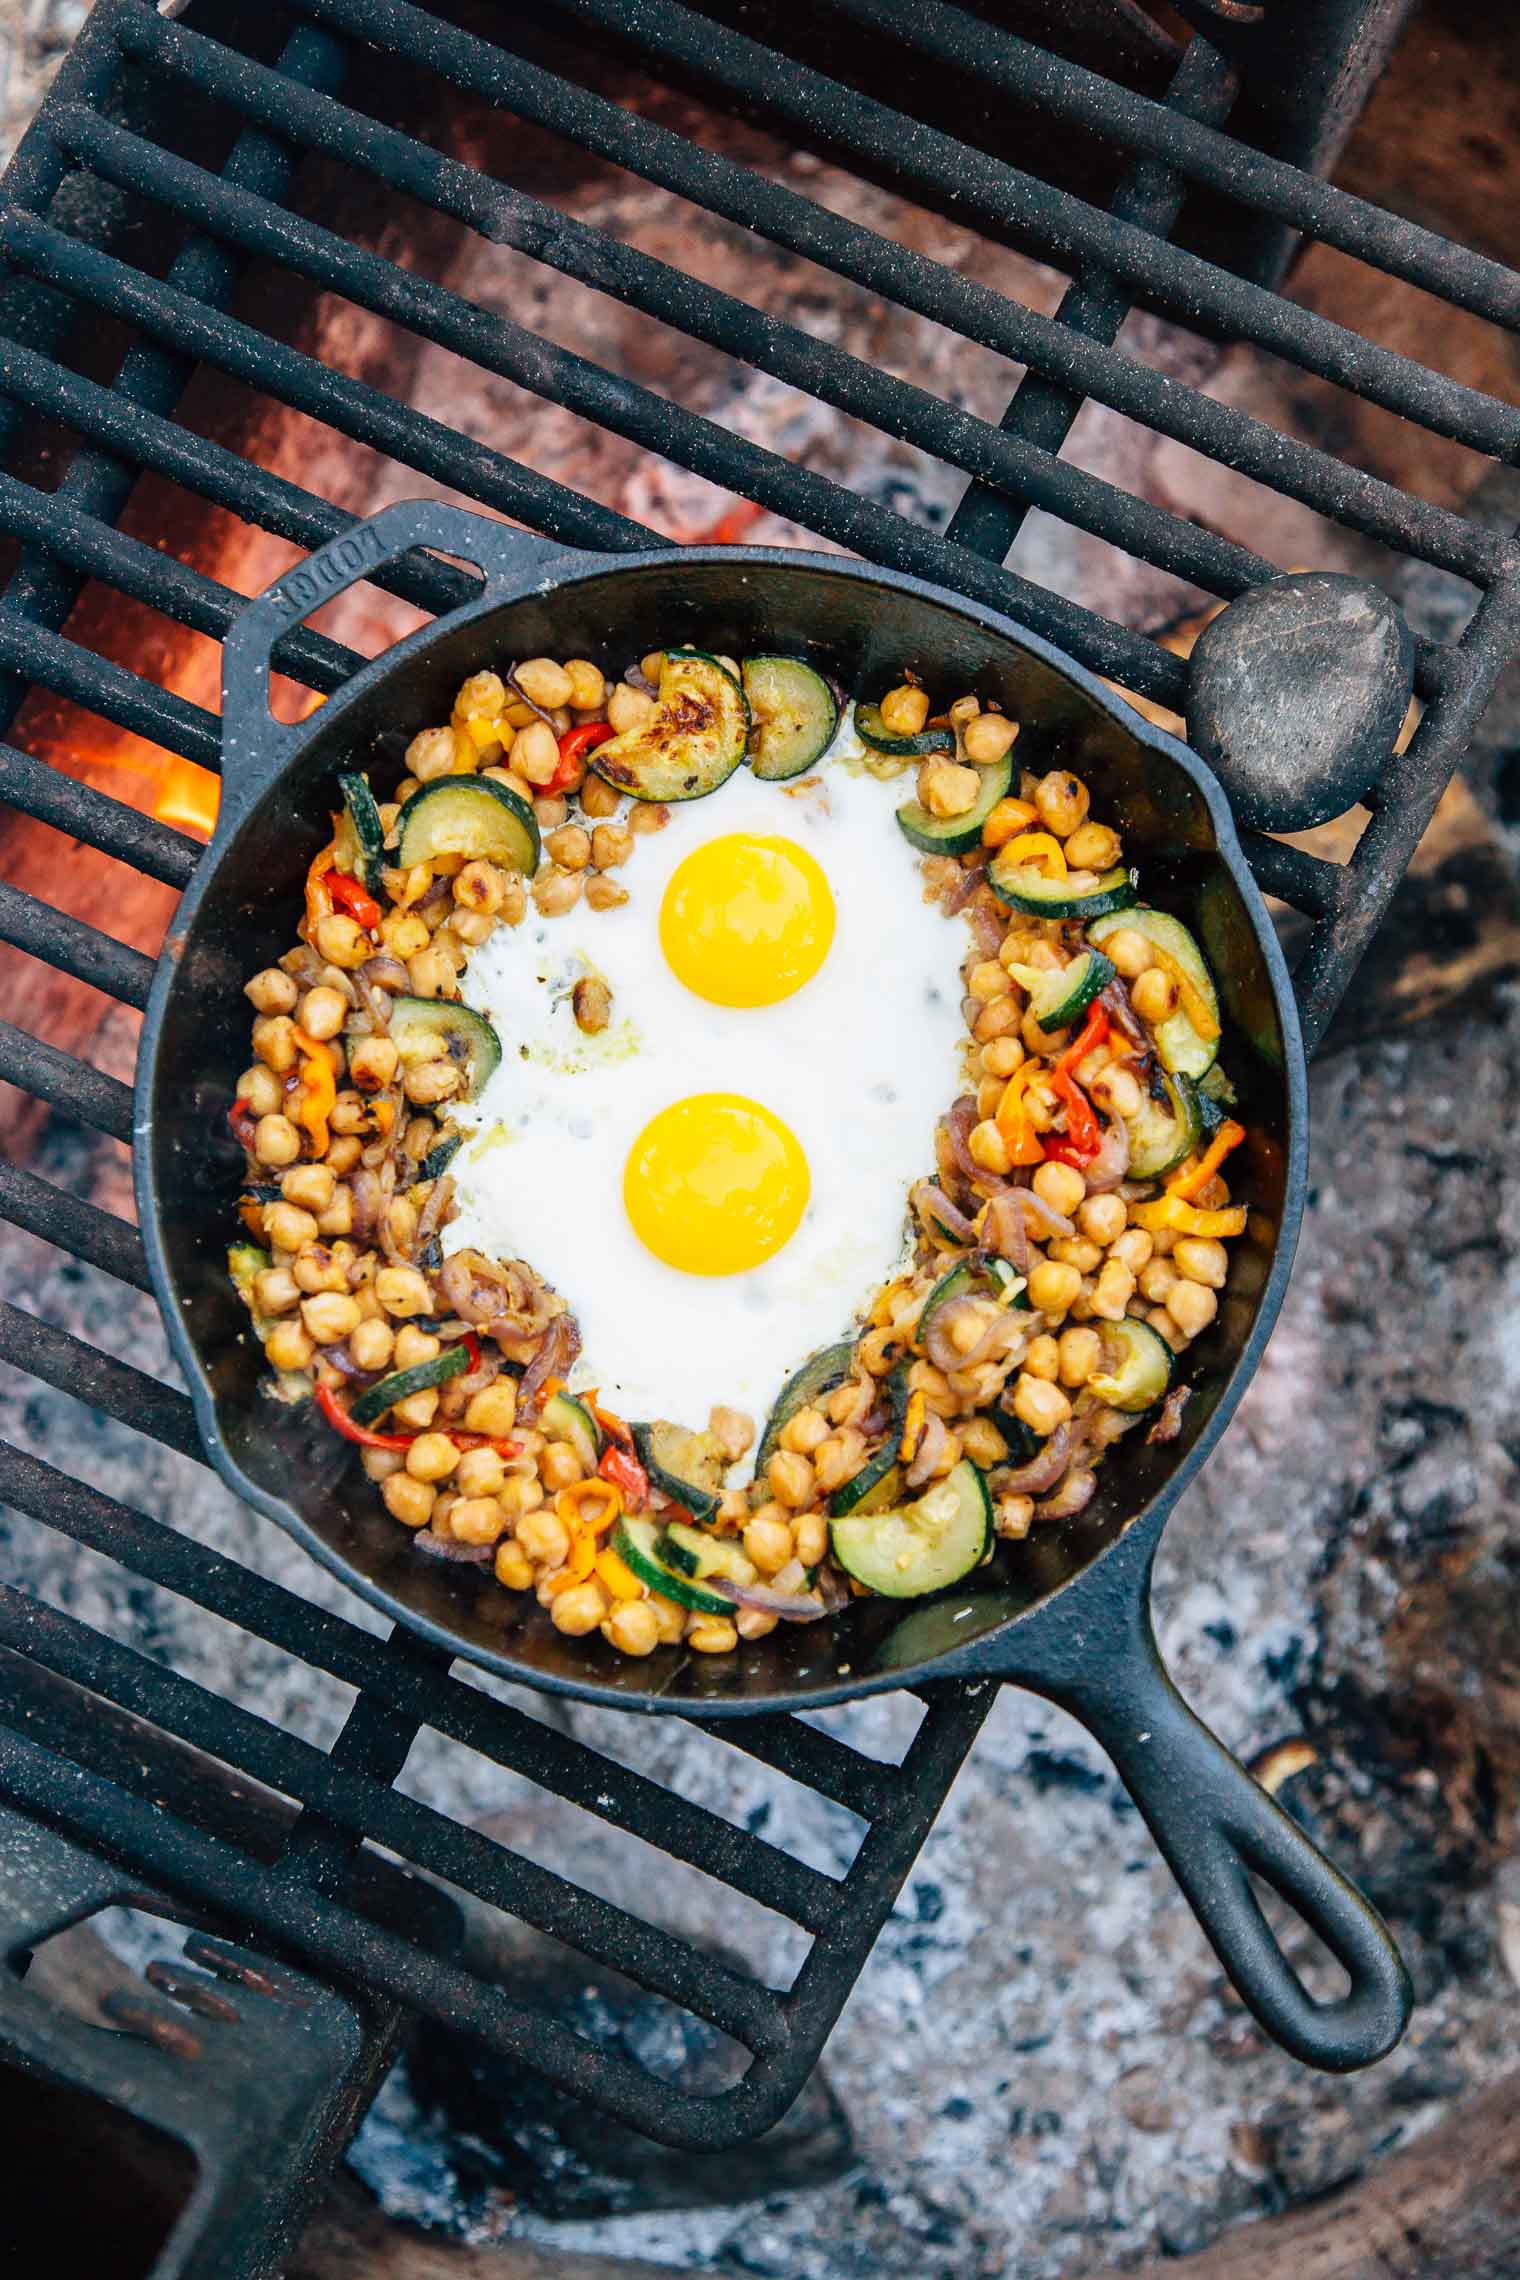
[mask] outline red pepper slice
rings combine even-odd
[[[543,788],[545,795],[554,795],[571,787],[581,771],[587,753],[616,734],[610,722],[602,721],[578,724],[565,731],[558,741],[559,758],[555,771]]]
[[[1073,1071],[1092,1051],[1108,1040],[1110,1025],[1107,1009],[1096,1001],[1089,1010],[1083,1029],[1053,1067],[1050,1081],[1053,1089],[1066,1105],[1066,1145],[1076,1152],[1075,1157],[1061,1159],[1072,1161],[1080,1168],[1097,1154],[1102,1140],[1101,1128],[1090,1101],[1075,1080]],[[1055,1152],[1051,1142],[1046,1143],[1047,1158]]]
[[[253,1152],[257,1120],[248,1101],[239,1097],[228,1112],[228,1122],[233,1135],[246,1150]]]
[[[336,906],[347,913],[368,932],[376,932],[382,923],[383,912],[380,904],[358,880],[343,872],[333,869],[323,874],[323,882]]]
[[[474,1373],[480,1370],[482,1358],[480,1345],[477,1337],[472,1331],[466,1330],[462,1340],[469,1358],[470,1373]]]
[[[1069,1140],[1057,1135],[1044,1138],[1045,1160],[1059,1162],[1083,1171],[1093,1159],[1094,1150],[1081,1150]]]
[[[377,1432],[357,1425],[332,1388],[319,1382],[315,1389],[316,1403],[327,1422],[344,1438],[361,1446],[402,1452],[421,1436],[415,1431],[392,1433]],[[489,1446],[505,1458],[521,1454],[522,1443],[513,1440],[462,1431],[450,1431],[447,1436],[460,1451]]]
[[[649,1499],[649,1482],[647,1474],[634,1457],[621,1448],[612,1447],[605,1450],[598,1466],[598,1473],[622,1491],[626,1507],[631,1510],[641,1510]]]

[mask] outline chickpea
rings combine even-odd
[[[982,1006],[972,1026],[973,1037],[979,1045],[1005,1041],[1013,1046],[1015,1055],[1012,1066],[1017,1067],[1025,1057],[1023,1046],[1013,1034],[1021,1026],[1021,1015],[1015,997],[1010,993],[991,999]]]
[[[1004,1083],[1020,1066],[1025,1056],[1022,1047],[1016,1039],[1007,1036],[995,1038],[983,1045],[980,1056],[981,1066],[986,1074]]]
[[[396,1317],[406,1317],[429,1314],[433,1311],[432,1293],[424,1276],[414,1268],[390,1265],[378,1269],[374,1284],[376,1297],[386,1312]]]
[[[349,1075],[352,1085],[362,1093],[374,1093],[393,1082],[399,1062],[399,1053],[395,1042],[389,1036],[372,1036],[354,1041],[349,1056]]]
[[[304,1371],[310,1367],[315,1351],[314,1343],[300,1321],[292,1316],[275,1324],[265,1341],[265,1356],[275,1369],[287,1371]]]
[[[356,1091],[346,1088],[337,1095],[328,1119],[332,1130],[344,1136],[365,1132],[369,1122],[368,1106]]]
[[[504,1533],[505,1520],[501,1505],[494,1496],[462,1496],[449,1510],[450,1535],[459,1543],[476,1545],[494,1545]]]
[[[264,1207],[263,1228],[266,1239],[275,1250],[295,1253],[318,1238],[317,1220],[308,1212],[282,1201]]]
[[[667,826],[672,812],[666,803],[641,801],[633,803],[626,818],[628,829],[636,836],[653,835]]]
[[[349,1007],[347,998],[335,987],[320,984],[306,991],[300,1002],[298,1022],[311,1038],[324,1042],[338,1037],[348,1016]]]
[[[609,1026],[612,1006],[612,992],[600,976],[586,975],[577,980],[572,991],[572,1008],[576,1025],[585,1034],[600,1034]]]
[[[1094,1098],[1107,1107],[1113,1115],[1121,1120],[1131,1118],[1139,1112],[1144,1097],[1138,1080],[1126,1064],[1115,1062],[1102,1069],[1091,1081],[1089,1089]]]
[[[535,717],[529,724],[518,731],[513,740],[510,753],[511,768],[531,785],[537,787],[547,784],[557,771],[559,757],[558,743],[553,730],[544,722]]]
[[[1111,1253],[1100,1272],[1091,1294],[1092,1312],[1099,1319],[1117,1321],[1123,1318],[1136,1287],[1135,1276],[1129,1267]]]
[[[1183,1236],[1177,1239],[1172,1254],[1172,1260],[1179,1274],[1190,1280],[1216,1290],[1223,1289],[1228,1275],[1229,1257],[1223,1244],[1213,1239]]]
[[[484,860],[475,860],[466,864],[455,877],[452,892],[456,907],[487,916],[494,916],[501,908],[505,883],[504,875],[496,865]]]
[[[314,930],[315,947],[325,961],[346,971],[355,970],[374,954],[375,946],[369,935],[347,914],[335,912],[320,917]]]
[[[967,759],[981,767],[1001,761],[1011,749],[1020,734],[1019,724],[1000,715],[988,712],[980,715],[966,724],[962,732],[962,747]]]
[[[618,1600],[601,1627],[604,1638],[620,1652],[639,1657],[652,1653],[660,1642],[659,1621],[653,1608],[647,1600]]]
[[[779,1436],[780,1447],[808,1457],[828,1436],[828,1423],[821,1410],[811,1405],[804,1405],[791,1416],[783,1427]]]
[[[455,739],[453,729],[446,727],[437,727],[422,731],[412,739],[406,750],[405,763],[407,770],[419,784],[434,780],[453,771],[455,756]]]
[[[1047,1245],[1048,1258],[1074,1268],[1082,1277],[1094,1273],[1102,1263],[1103,1253],[1097,1245],[1082,1238],[1055,1238]]]
[[[1014,1493],[1004,1493],[997,1498],[995,1524],[996,1532],[1000,1539],[1014,1541],[1021,1540],[1029,1534],[1033,1522],[1034,1504],[1031,1496]]]
[[[828,1546],[827,1523],[822,1514],[814,1510],[802,1513],[794,1525],[794,1553],[805,1567],[811,1567],[823,1558]]]
[[[546,834],[566,825],[569,812],[569,802],[563,795],[537,796],[532,803],[535,815],[542,832]]]
[[[591,863],[597,871],[605,871],[616,867],[627,861],[632,852],[633,836],[627,825],[603,823],[597,825],[591,834],[590,849]]]
[[[944,819],[964,814],[975,804],[980,792],[980,781],[975,768],[962,766],[952,760],[925,760],[918,772],[917,787],[919,801],[930,815]]]
[[[529,658],[515,668],[514,679],[526,697],[546,710],[571,705],[574,700],[574,683],[569,673],[557,662],[546,657]]]
[[[1164,1302],[1166,1311],[1186,1338],[1196,1337],[1212,1322],[1218,1310],[1218,1299],[1213,1288],[1182,1277],[1174,1285]]]
[[[1127,1221],[1127,1210],[1122,1198],[1112,1193],[1089,1197],[1079,1208],[1075,1216],[1082,1233],[1094,1244],[1106,1247],[1123,1234]]]
[[[1138,1227],[1130,1227],[1111,1245],[1110,1256],[1121,1261],[1136,1277],[1149,1262],[1153,1249],[1153,1239],[1147,1231]]]
[[[335,1186],[335,1175],[327,1164],[296,1164],[284,1173],[281,1182],[281,1193],[284,1200],[302,1209],[319,1215],[330,1204]]]
[[[502,678],[493,671],[483,670],[470,676],[461,686],[455,701],[455,710],[459,715],[494,720],[500,716],[507,702],[507,690]]]
[[[256,1118],[280,1111],[284,1100],[283,1087],[274,1072],[262,1062],[256,1062],[239,1077],[236,1088],[236,1096]]]
[[[922,731],[929,715],[929,698],[925,691],[910,684],[903,684],[893,688],[882,698],[878,708],[883,726],[891,735],[905,737],[917,735]]]
[[[394,1340],[390,1326],[377,1316],[361,1321],[351,1336],[350,1347],[355,1362],[367,1371],[384,1371],[391,1362]]]
[[[973,965],[967,977],[967,986],[969,995],[983,1004],[1008,994],[1012,986],[1008,974],[996,958],[979,962]]]
[[[350,1233],[353,1225],[353,1197],[351,1188],[341,1185],[336,1187],[327,1209],[318,1216],[319,1233],[325,1237],[344,1236]]]
[[[301,1294],[300,1286],[289,1269],[282,1267],[269,1267],[255,1274],[252,1280],[252,1293],[255,1306],[260,1316],[271,1317],[290,1312],[298,1304]]]
[[[367,1477],[378,1484],[403,1469],[403,1457],[399,1450],[365,1448],[361,1452],[361,1465]]]
[[[627,903],[629,899],[629,891],[609,876],[594,874],[588,878],[585,895],[586,905],[593,910],[600,911],[618,907]]]
[[[655,707],[654,699],[625,682],[619,682],[612,690],[607,700],[607,719],[617,734],[622,734],[645,723],[653,714]]]
[[[584,874],[547,869],[540,874],[533,887],[533,899],[540,914],[546,916],[564,915],[579,901],[584,885]]]
[[[410,1369],[435,1358],[442,1352],[442,1342],[433,1334],[422,1329],[416,1323],[408,1321],[403,1323],[400,1329],[393,1334],[396,1368]]]
[[[256,1057],[278,1076],[289,1075],[295,1067],[300,1051],[293,1022],[287,1015],[260,1016],[252,1023],[251,1040]]]
[[[604,705],[606,697],[606,682],[601,669],[592,662],[582,659],[567,659],[563,668],[570,684],[569,704],[579,713],[594,713]]]
[[[1035,789],[1034,799],[1042,824],[1055,835],[1063,839],[1067,838],[1086,820],[1091,796],[1082,781],[1067,770],[1054,770],[1041,778]]]
[[[994,805],[983,825],[982,844],[986,847],[995,850],[1029,828],[1035,822],[1037,812],[1031,804],[1021,799],[1006,797]]]
[[[347,1293],[328,1290],[304,1299],[301,1308],[302,1318],[309,1335],[319,1344],[333,1344],[347,1337],[357,1328],[361,1318],[357,1305]]]
[[[738,1645],[738,1633],[734,1623],[724,1618],[701,1616],[693,1619],[686,1633],[686,1644],[699,1653],[721,1654],[732,1651]]]
[[[1026,1009],[1020,1027],[1022,1041],[1031,1055],[1049,1057],[1059,1054],[1066,1047],[1069,1031],[1048,1031],[1039,1024],[1032,1011]]]
[[[1071,1418],[1071,1405],[1065,1394],[1054,1384],[1021,1371],[1016,1383],[1012,1405],[1015,1415],[1033,1431],[1042,1437],[1047,1437]]]
[[[543,1451],[539,1460],[539,1474],[547,1492],[556,1492],[584,1478],[584,1467],[575,1451],[567,1442],[551,1441]]]
[[[979,1168],[998,1176],[1006,1175],[1012,1167],[1004,1138],[996,1123],[990,1120],[983,1120],[972,1128],[967,1143],[970,1155]]]
[[[396,1402],[393,1407],[393,1417],[398,1426],[421,1433],[426,1431],[433,1423],[439,1407],[439,1394],[436,1387],[426,1387]]]
[[[1054,1336],[1046,1333],[1034,1338],[1024,1357],[1022,1368],[1029,1376],[1053,1383],[1059,1376],[1060,1359],[1058,1343]]]
[[[299,993],[295,979],[278,967],[271,967],[256,973],[245,986],[244,993],[260,1015],[290,1014],[296,1005]]]
[[[358,1166],[363,1152],[362,1141],[356,1136],[346,1136],[333,1139],[327,1152],[326,1162],[340,1179]]]
[[[324,1246],[318,1244],[306,1247],[296,1258],[291,1276],[303,1296],[313,1296],[321,1292],[347,1293],[348,1281],[346,1267]]]
[[[535,1476],[510,1473],[499,1493],[503,1508],[525,1548],[530,1548],[530,1524],[548,1515],[559,1535],[546,1539],[552,1543],[557,1542],[562,1546],[554,1556],[553,1565],[562,1565],[568,1554],[568,1536],[563,1525],[548,1509],[543,1488]]]
[[[533,1567],[516,1538],[505,1538],[497,1543],[494,1567],[495,1578],[506,1589],[518,1592],[531,1590],[533,1583]]]
[[[764,1507],[752,1518],[743,1535],[744,1550],[762,1576],[771,1576],[778,1572],[793,1556],[791,1528],[780,1507]],[[766,1516],[773,1511],[774,1517]]]
[[[388,953],[403,961],[427,946],[429,935],[426,922],[413,911],[391,910],[381,923],[381,942]]]
[[[549,1602],[550,1619],[556,1629],[568,1636],[583,1636],[600,1627],[608,1614],[608,1596],[600,1582],[593,1577],[582,1583],[560,1591]]]
[[[1121,977],[1132,983],[1155,965],[1153,947],[1147,937],[1135,928],[1123,927],[1106,936],[1102,945],[1104,953],[1114,965]]]
[[[381,1485],[381,1495],[388,1511],[405,1526],[415,1529],[425,1526],[431,1517],[436,1495],[431,1485],[413,1475],[409,1470],[404,1469],[388,1476]]]
[[[1059,1340],[1059,1378],[1062,1385],[1074,1389],[1082,1387],[1101,1366],[1102,1342],[1099,1332],[1085,1326],[1072,1326],[1063,1331]]]
[[[1074,1167],[1047,1160],[1036,1167],[1031,1178],[1031,1188],[1051,1209],[1069,1217],[1074,1216],[1084,1200],[1087,1186],[1081,1172]]]
[[[456,1468],[460,1453],[452,1440],[442,1432],[424,1431],[408,1448],[405,1454],[406,1471],[417,1480],[434,1483],[448,1478]]]
[[[720,1404],[710,1410],[708,1427],[726,1464],[733,1464],[743,1457],[755,1440],[755,1421],[745,1412]]]
[[[451,916],[448,927],[449,936],[457,940],[465,952],[487,941],[495,929],[495,919],[490,915],[456,907]]]
[[[812,1501],[815,1485],[813,1469],[806,1456],[794,1451],[778,1449],[770,1458],[767,1469],[767,1482],[775,1499],[791,1510],[800,1511]]]
[[[403,1086],[406,1098],[415,1105],[429,1106],[451,1097],[461,1088],[462,1073],[459,1067],[448,1059],[436,1059],[418,1063],[406,1071]]]
[[[1138,1285],[1142,1295],[1156,1306],[1164,1305],[1166,1299],[1180,1277],[1170,1258],[1156,1257],[1138,1275]]]
[[[413,994],[430,999],[447,996],[453,988],[456,978],[453,962],[446,951],[434,943],[414,955],[407,963]]]
[[[984,1471],[1004,1462],[1008,1454],[1006,1441],[991,1419],[978,1415],[967,1419],[960,1429],[962,1453]]]
[[[300,1154],[301,1138],[294,1125],[282,1113],[272,1113],[260,1117],[255,1128],[253,1153],[260,1164],[273,1169],[291,1164]]]
[[[566,824],[563,828],[550,832],[545,841],[545,849],[551,860],[565,871],[577,872],[585,869],[591,861],[592,837],[583,826]]]
[[[516,1384],[510,1377],[500,1377],[471,1396],[465,1412],[464,1423],[466,1430],[494,1437],[504,1437],[511,1434],[515,1422],[516,1404]]]
[[[621,803],[621,795],[616,787],[592,773],[587,776],[580,795],[580,803],[584,814],[595,820],[604,820],[616,814]]]
[[[1174,1352],[1181,1352],[1187,1343],[1187,1337],[1164,1305],[1159,1305],[1147,1312],[1145,1319]]]
[[[1040,1312],[1057,1316],[1065,1313],[1081,1288],[1081,1276],[1073,1266],[1047,1259],[1031,1265],[1028,1278],[1027,1293],[1031,1307]]]

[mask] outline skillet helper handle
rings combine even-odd
[[[1075,1714],[1110,1756],[1233,1984],[1263,2028],[1295,2058],[1326,2071],[1347,2072],[1375,2063],[1395,2046],[1408,2023],[1413,1993],[1398,1949],[1375,1911],[1183,1701],[1161,1659],[1151,1626],[1148,1558],[1138,1588],[1113,1595],[1098,1619],[1069,1634],[1046,1668],[1016,1675]],[[1318,2001],[1304,1985],[1266,1920],[1251,1884],[1253,1874],[1295,1910],[1344,1967],[1350,1990],[1334,2000]],[[1119,1617],[1124,1635],[1107,1637]]]
[[[550,564],[575,553],[565,545],[440,500],[400,501],[331,540],[251,602],[228,629],[223,649],[223,790],[217,830],[220,838],[283,765],[302,727],[276,721],[268,707],[268,683],[273,651],[282,637],[346,589],[414,549],[429,548],[475,564],[484,574],[485,586],[462,601],[459,609],[473,609],[511,589],[527,590]]]

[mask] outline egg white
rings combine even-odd
[[[585,909],[498,929],[469,962],[462,995],[498,1029],[504,1058],[478,1101],[457,1111],[470,1135],[454,1160],[459,1209],[446,1245],[526,1261],[565,1297],[580,1322],[584,1348],[571,1383],[599,1385],[604,1402],[623,1414],[701,1424],[719,1401],[764,1417],[786,1377],[810,1352],[842,1336],[907,1254],[907,1190],[933,1168],[933,1126],[957,1091],[963,1035],[959,965],[966,951],[966,927],[923,900],[919,860],[894,821],[904,790],[868,774],[848,725],[813,775],[792,786],[762,783],[742,769],[711,797],[674,806],[667,827],[638,841],[622,879],[631,900],[610,912]],[[799,1230],[775,1257],[750,1272],[710,1277],[674,1270],[644,1248],[622,1202],[625,1158],[648,1119],[673,1101],[708,1090],[746,1094],[789,1125],[808,1159],[811,1195]],[[690,993],[668,968],[659,939],[659,908],[672,871],[697,844],[734,831],[787,836],[811,852],[828,877],[836,908],[835,938],[820,971],[786,1000],[753,1009],[714,1005]],[[570,1001],[575,980],[598,974],[612,987],[611,1026],[593,1037],[577,1029]]]

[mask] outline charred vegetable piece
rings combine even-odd
[[[463,1343],[446,1347],[432,1358],[388,1375],[353,1398],[348,1412],[355,1424],[362,1426],[374,1423],[394,1404],[428,1388],[436,1386],[468,1369],[471,1357]]]
[[[816,1401],[842,1383],[852,1373],[854,1341],[844,1340],[821,1350],[804,1362],[782,1388],[762,1434],[755,1460],[756,1474],[762,1473],[778,1444],[781,1430],[798,1409]]]
[[[384,833],[378,809],[366,777],[355,773],[342,773],[336,778],[343,798],[343,810],[337,822],[334,841],[334,867],[361,881],[373,896],[381,893],[381,873],[385,862]]]
[[[1002,901],[1025,914],[1051,919],[1076,918],[1090,920],[1131,907],[1137,900],[1134,872],[1122,864],[1094,878],[1088,886],[1073,886],[1071,876],[1050,876],[1038,863],[1006,860],[1007,850],[1000,850],[988,864],[987,882]]]
[[[969,852],[980,844],[984,824],[998,802],[1007,795],[1012,781],[1012,761],[1007,758],[982,769],[980,791],[971,808],[951,818],[935,817],[915,799],[896,810],[898,825],[911,844],[928,854],[959,854]]]
[[[1090,940],[1099,945],[1119,927],[1140,933],[1152,946],[1158,964],[1177,982],[1182,997],[1178,1010],[1154,1027],[1157,1053],[1167,1070],[1197,1081],[1205,1076],[1217,1058],[1220,1030],[1217,994],[1208,965],[1189,930],[1169,914],[1144,905],[1127,910],[1122,917],[1102,916],[1089,929]]]
[[[227,1252],[228,1273],[239,1295],[246,1300],[250,1297],[254,1276],[270,1267],[270,1255],[261,1248],[249,1242],[230,1245]]]
[[[663,1420],[646,1423],[634,1423],[631,1428],[637,1454],[652,1484],[702,1522],[713,1520],[718,1511],[722,1464],[709,1435],[694,1433]]]
[[[419,1165],[416,1176],[418,1183],[428,1182],[442,1175],[448,1168],[462,1144],[462,1135],[453,1134],[440,1142],[429,1152]]]
[[[483,777],[445,776],[423,785],[406,802],[397,820],[396,866],[405,870],[442,854],[496,862],[531,877],[538,868],[541,852],[539,828],[532,808],[508,786]]]
[[[853,712],[854,727],[862,743],[877,752],[897,758],[917,758],[955,753],[956,745],[954,733],[948,728],[927,728],[913,735],[898,735],[886,729],[878,707],[874,704],[856,703]]]
[[[649,802],[675,802],[703,797],[717,789],[744,762],[749,738],[749,708],[739,681],[712,657],[694,650],[666,651],[654,713],[643,722],[601,745],[588,757],[593,770],[619,790]]]
[[[1170,1387],[1175,1359],[1171,1348],[1150,1325],[1134,1317],[1125,1317],[1116,1323],[1104,1325],[1104,1337],[1115,1336],[1122,1349],[1122,1357],[1112,1371],[1095,1374],[1089,1381],[1090,1390],[1102,1401],[1125,1412],[1140,1413],[1162,1400]]]
[[[1157,1179],[1183,1161],[1196,1145],[1201,1129],[1200,1098],[1186,1078],[1173,1077],[1163,1070],[1158,1073],[1166,1097],[1162,1100],[1147,1096],[1135,1116],[1127,1120],[1130,1143],[1129,1176],[1135,1180]]]
[[[827,681],[803,660],[782,656],[762,656],[744,660],[740,677],[751,714],[750,769],[761,780],[782,781],[798,776],[819,759],[833,738],[838,724],[838,706]]]
[[[428,1040],[442,1038],[448,1056],[464,1071],[463,1098],[475,1098],[501,1060],[501,1044],[491,1023],[460,1002],[424,999],[405,995],[394,998],[389,1033],[398,1047],[403,1068],[418,1060],[435,1057]]]
[[[944,1589],[962,1579],[983,1561],[992,1543],[992,1511],[985,1484],[977,1467],[964,1459],[947,1476],[910,1503],[878,1511],[858,1510],[831,1520],[831,1548],[838,1564],[871,1590],[891,1598],[909,1598]]]
[[[539,1417],[539,1425],[546,1438],[563,1441],[574,1449],[588,1475],[596,1470],[604,1445],[604,1435],[590,1409],[574,1396],[562,1391],[556,1393],[544,1402]]]
[[[1101,952],[1087,949],[1064,966],[1051,970],[1015,965],[1008,969],[1030,995],[1029,1011],[1041,1028],[1049,1032],[1064,1029],[1080,1018],[1105,986],[1114,978],[1116,969]]]
[[[668,1563],[661,1552],[661,1531],[655,1520],[625,1515],[615,1523],[611,1546],[636,1577],[659,1595],[693,1611],[731,1616],[734,1602],[704,1588],[691,1577]]]

